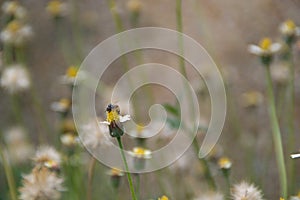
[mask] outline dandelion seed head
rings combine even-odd
[[[263,199],[261,191],[256,187],[252,184],[250,184],[246,182],[242,182],[239,184],[234,185],[231,191],[231,194],[234,200],[261,200]]]
[[[7,66],[3,72],[1,78],[0,83],[3,88],[7,89],[9,93],[13,94],[22,91],[27,90],[30,86],[31,85],[28,71],[22,66],[17,64],[18,65],[15,65]]]
[[[63,178],[58,177],[57,174],[44,167],[40,169],[34,168],[31,174],[25,175],[24,174],[22,182],[23,186],[19,189],[20,193],[20,199],[23,200],[56,200],[60,199],[61,195],[61,192],[65,190],[63,186],[62,187],[63,180],[64,182]]]
[[[33,159],[37,167],[38,166],[44,166],[50,169],[55,169],[60,168],[61,160],[61,156],[53,147],[47,146],[42,146],[40,147],[39,147]]]

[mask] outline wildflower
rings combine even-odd
[[[158,200],[169,200],[169,198],[167,196],[163,195],[163,196],[158,198]]]
[[[232,163],[229,158],[225,157],[223,157],[219,159],[218,164],[219,168],[222,169],[230,169],[232,165]]]
[[[37,167],[46,167],[50,169],[56,170],[60,169],[61,160],[61,156],[60,155],[53,147],[47,146],[41,146],[37,151],[33,159]]]
[[[73,85],[75,81],[78,71],[78,67],[74,66],[70,66],[66,71],[65,75],[63,77],[62,75],[61,82],[64,84],[68,84]]]
[[[111,178],[111,181],[112,185],[114,188],[118,188],[120,184],[121,177],[124,176],[124,173],[120,170],[116,168],[112,168],[107,172],[107,176],[108,174]]]
[[[120,110],[118,105],[115,105],[109,104],[106,109],[106,114],[107,118],[106,121],[100,123],[102,123],[107,124],[109,127],[109,131],[111,136],[114,137],[121,137],[124,133],[123,129],[122,131],[122,127],[121,123],[125,122],[129,120],[130,120],[130,115],[121,116],[120,114]]]
[[[234,185],[232,189],[231,194],[233,198],[233,200],[246,200],[244,199],[251,200],[262,200],[262,194],[260,190],[253,185],[246,182],[242,182],[242,183]]]
[[[291,196],[290,200],[300,200],[300,192],[295,196]]]
[[[223,200],[224,198],[222,194],[214,192],[209,193],[205,194],[204,194],[196,198],[195,200]]]
[[[264,38],[260,41],[259,45],[253,45],[253,44],[248,46],[248,51],[251,53],[260,57],[263,64],[265,65],[269,65],[271,62],[274,54],[280,51],[282,46],[281,44],[277,43],[272,43],[271,39],[269,38]]]
[[[241,102],[243,106],[243,107],[248,108],[257,107],[257,106],[262,104],[263,102],[263,95],[258,91],[253,90],[246,92],[242,94],[242,97]]]
[[[5,88],[12,94],[17,93],[15,92],[23,91],[29,88],[30,86],[30,80],[28,72],[23,66],[17,64],[15,65],[7,66],[7,68],[3,71],[2,76],[0,82],[1,86]]]
[[[81,138],[84,145],[93,149],[95,149],[98,147],[105,147],[110,146],[113,144],[110,137],[109,136],[109,132],[105,124],[98,124],[94,121],[92,121],[87,124],[81,127],[83,133]]]
[[[11,128],[4,133],[4,138],[8,151],[9,156],[11,161],[14,163],[23,163],[27,161],[33,154],[33,149],[32,145],[28,142],[28,140],[26,136],[26,133],[23,128],[17,126]]]
[[[33,32],[31,26],[24,24],[17,20],[12,20],[14,21],[9,22],[2,32],[0,33],[0,37],[1,41],[5,44],[10,44],[16,46],[20,46],[24,44],[26,42],[33,36]]]
[[[77,136],[72,133],[66,133],[61,136],[60,137],[61,143],[66,146],[69,147],[75,146],[77,144],[78,140]]]
[[[66,98],[64,98],[60,99],[58,102],[54,102],[51,104],[51,108],[53,111],[61,113],[65,115],[69,110],[71,106],[71,100]]]
[[[22,6],[16,1],[5,1],[2,6],[2,10],[5,15],[12,16],[13,18],[20,19],[24,19],[26,17],[27,13],[26,9]]]
[[[67,4],[62,2],[58,0],[53,0],[49,2],[46,8],[46,11],[55,18],[60,18],[66,16],[68,13],[68,6]]]
[[[127,3],[127,7],[129,11],[134,12],[139,12],[141,9],[142,5],[140,1],[141,0],[129,0]]]
[[[280,25],[279,28],[280,33],[282,34],[284,38],[286,43],[289,45],[293,43],[296,39],[297,36],[300,36],[300,28],[296,26],[294,22],[293,21],[289,19],[290,20],[287,20]]]
[[[139,170],[144,169],[146,162],[145,164],[146,159],[150,159],[152,156],[151,157],[152,152],[150,150],[142,148],[143,147],[136,147],[131,151],[129,151],[129,153],[134,159],[134,163],[135,169]]]
[[[30,174],[23,176],[22,184],[23,186],[19,189],[20,193],[20,199],[23,200],[56,200],[60,199],[61,196],[61,192],[65,190],[63,186],[62,187],[63,179],[63,178],[58,177],[57,174],[44,167],[40,169],[35,168]]]

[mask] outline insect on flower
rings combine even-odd
[[[111,136],[114,137],[121,137],[124,133],[121,122],[122,123],[127,121],[130,120],[130,115],[121,116],[120,113],[120,109],[118,105],[109,104],[106,109],[106,112],[107,120],[103,122],[101,122],[107,124],[109,127],[109,131]]]

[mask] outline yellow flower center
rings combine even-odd
[[[300,190],[297,195],[298,198],[300,198]]]
[[[48,168],[54,168],[58,166],[56,162],[52,160],[49,160],[45,162],[44,165]]]
[[[61,6],[62,4],[61,2],[57,0],[52,0],[54,1],[50,1],[47,6],[46,10],[51,14],[55,16],[59,14],[61,10]]]
[[[141,2],[138,0],[130,0],[127,5],[128,9],[133,12],[138,12],[141,8]]]
[[[287,20],[285,23],[285,24],[289,30],[294,30],[296,27],[295,23],[291,20]]]
[[[70,106],[71,103],[69,99],[65,98],[61,99],[59,102],[62,106],[66,108]]]
[[[72,78],[76,77],[78,71],[77,67],[73,66],[70,66],[67,70],[66,74],[67,74],[68,77]]]
[[[225,157],[223,157],[219,159],[218,164],[220,168],[230,168],[231,164],[231,160],[230,162],[229,158]]]
[[[144,130],[144,126],[140,125],[137,125],[136,129],[138,133],[140,133]]]
[[[113,110],[109,112],[107,112],[107,120],[110,124],[112,121],[119,121],[119,115],[117,111],[118,110]]]
[[[143,155],[145,155],[147,150],[143,148],[139,147],[137,147],[133,149],[134,154],[142,156]]]
[[[7,30],[13,33],[16,33],[21,28],[21,24],[17,21],[15,20],[11,22],[7,25]]]
[[[263,39],[262,39],[259,45],[263,50],[269,50],[270,46],[271,46],[272,42],[270,38],[265,38]]]
[[[122,176],[123,175],[122,171],[116,168],[112,168],[110,172],[110,175],[113,176]]]
[[[280,200],[286,200],[284,198],[280,197]]]
[[[162,197],[157,200],[169,200],[169,198],[167,196],[163,195]]]

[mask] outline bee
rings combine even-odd
[[[111,136],[114,137],[121,137],[124,133],[122,126],[119,119],[120,115],[120,109],[118,105],[109,104],[106,109],[107,119],[107,120],[110,124],[109,125],[109,131]]]

